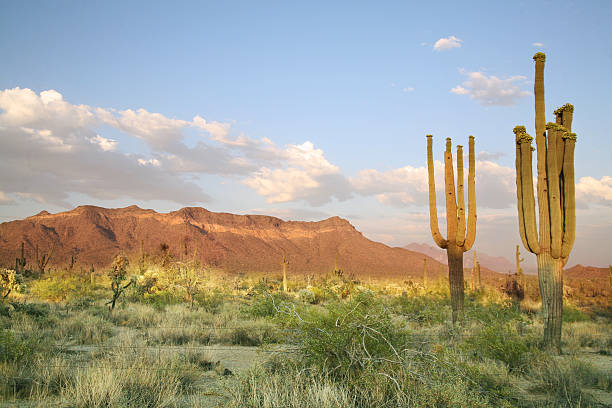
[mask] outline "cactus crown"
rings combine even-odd
[[[554,111],[555,116],[556,115],[559,115],[563,113],[565,111],[572,112],[574,111],[574,107],[572,104],[568,103],[565,104]]]
[[[577,139],[576,133],[568,132],[566,132],[562,135],[562,139],[565,140],[567,139],[576,141]]]
[[[521,144],[526,143],[531,144],[531,143],[533,139],[531,136],[524,131],[520,133],[516,133],[516,142],[517,144]]]
[[[524,134],[526,133],[526,129],[525,126],[515,126],[515,128],[513,130],[514,134],[517,135],[518,138],[519,134]]]
[[[475,138],[472,134],[471,136],[470,134],[469,139],[474,139]]]
[[[549,130],[563,131],[567,132],[567,129],[561,125],[552,122],[548,122],[546,125],[546,129]]]
[[[533,57],[534,61],[540,61],[544,62],[546,58],[546,55],[542,52],[537,52]]]
[[[426,137],[431,138],[434,136],[430,134],[427,134]]]

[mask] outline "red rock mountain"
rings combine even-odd
[[[159,254],[162,243],[169,245],[169,252],[179,259],[185,252],[190,259],[196,249],[198,258],[204,263],[232,272],[252,272],[277,273],[284,253],[290,261],[289,270],[296,273],[327,273],[333,268],[336,261],[341,269],[356,276],[389,277],[423,277],[423,258],[428,258],[428,277],[448,272],[446,266],[422,254],[401,248],[393,248],[367,239],[346,220],[336,217],[317,222],[284,221],[278,218],[260,215],[239,215],[211,212],[199,207],[190,207],[168,213],[159,213],[134,206],[117,209],[109,209],[92,206],[80,206],[70,211],[54,214],[45,211],[25,219],[0,224],[0,264],[7,266],[14,265],[21,243],[25,243],[26,260],[32,266],[36,246],[42,254],[53,248],[50,265],[66,266],[74,254],[78,265],[103,267],[109,265],[115,255],[123,250],[133,261],[139,257],[141,240],[145,253],[152,257]]]

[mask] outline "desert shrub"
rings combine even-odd
[[[513,322],[493,321],[493,323],[477,328],[474,333],[467,336],[460,347],[471,356],[478,359],[490,359],[500,361],[504,363],[512,370],[522,370],[542,354],[537,347],[539,337],[527,328],[520,322]]]
[[[143,298],[143,302],[151,305],[157,310],[164,310],[167,306],[182,303],[182,298],[169,289],[165,290],[160,290],[153,293],[148,293],[144,294]]]
[[[612,347],[612,325],[601,322],[595,322],[590,321],[586,322],[580,322],[564,324],[563,329],[562,341],[571,349],[575,350],[584,347],[590,347],[595,348],[602,352],[608,352]]]
[[[534,385],[532,390],[546,393],[548,397],[560,404],[557,406],[593,406],[595,401],[589,394],[584,392],[583,387],[593,382],[593,379],[598,377],[592,367],[581,361],[576,359],[560,359],[548,358],[534,365],[531,370],[530,375]]]
[[[393,298],[392,303],[398,313],[406,316],[410,319],[425,325],[440,324],[446,320],[450,311],[450,299],[446,296],[435,294],[422,294],[424,295],[408,296],[405,295]]]
[[[12,308],[12,315],[21,314],[27,316],[32,319],[39,324],[43,324],[48,323],[51,318],[51,308],[49,304],[43,303],[25,303],[15,302],[11,304]]]
[[[318,303],[318,300],[313,291],[309,289],[301,289],[298,293],[298,297],[301,301],[305,303],[314,304]]]
[[[397,350],[401,350],[408,341],[408,334],[397,329],[392,320],[390,313],[381,300],[372,293],[359,293],[350,301],[329,303],[322,311],[312,311],[301,320],[294,320],[294,327],[301,331],[298,341],[303,351],[303,357],[307,365],[311,366],[333,368],[335,375],[351,377],[366,366],[379,364],[386,359],[393,359],[397,357]]]
[[[525,321],[524,317],[521,312],[520,305],[507,298],[491,299],[486,297],[486,292],[480,291],[475,298],[466,297],[465,319],[487,323],[495,321]]]
[[[574,306],[566,303],[563,307],[563,313],[562,317],[564,323],[583,322],[591,320],[590,316],[588,314]]]
[[[242,314],[252,317],[272,317],[277,314],[278,306],[290,299],[285,293],[272,293],[264,292],[262,293],[256,294],[250,304],[245,306],[241,310]]]
[[[89,279],[85,279],[78,276],[62,276],[56,275],[40,280],[33,281],[30,285],[30,293],[35,297],[42,300],[57,302],[66,301],[78,301],[78,299],[89,298],[96,299],[96,286],[91,284]]]
[[[77,344],[100,344],[113,335],[113,325],[109,322],[100,317],[95,316],[87,312],[80,312],[76,314],[63,319],[59,321],[53,332],[54,338],[58,340],[73,342]]]
[[[236,322],[237,327],[231,327],[227,329],[222,328],[216,329],[214,343],[248,346],[259,346],[264,344],[279,343],[285,342],[288,338],[286,334],[286,329],[277,328],[273,323],[263,320],[258,321]]]
[[[357,377],[339,379],[332,366],[327,369],[320,367],[304,367],[301,360],[284,357],[274,358],[263,364],[254,366],[240,381],[232,384],[230,405],[245,407],[292,407],[296,408],[317,407],[355,407],[362,408],[390,406],[399,407],[509,407],[514,405],[504,399],[504,395],[498,390],[486,389],[461,369],[462,365],[444,355],[423,355],[416,354],[403,358],[381,362],[375,366],[366,365]],[[507,391],[501,382],[508,378],[503,366],[494,366],[498,369],[493,370],[482,367],[491,382],[490,387],[500,386]],[[497,380],[494,378],[499,374],[505,374]]]
[[[199,306],[203,308],[207,312],[215,314],[219,312],[223,304],[225,299],[224,295],[220,292],[215,290],[216,291],[203,291],[199,293],[195,296],[195,300]]]
[[[32,339],[23,339],[17,336],[8,330],[4,329],[0,329],[0,362],[19,362],[26,363],[33,359],[37,350],[37,343]]]

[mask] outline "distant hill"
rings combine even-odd
[[[497,256],[491,256],[482,252],[477,252],[477,257],[482,267],[504,274],[507,274],[510,270],[513,274],[516,268],[514,264],[505,257]],[[419,252],[425,254],[443,264],[447,264],[447,256],[445,250],[425,244],[412,243],[403,247],[404,248],[415,252]],[[472,268],[473,264],[473,256],[471,250],[468,254],[464,254],[464,268]]]
[[[91,206],[81,206],[69,211],[53,214],[45,211],[25,219],[0,224],[0,263],[6,266],[14,265],[21,243],[25,243],[26,258],[32,266],[36,246],[42,252],[54,247],[50,265],[64,266],[68,264],[72,255],[76,257],[76,264],[87,267],[93,264],[99,267],[108,266],[117,253],[124,252],[134,261],[138,258],[142,241],[145,253],[151,256],[160,255],[160,244],[165,243],[176,258],[197,256],[203,263],[232,272],[278,273],[281,259],[285,253],[290,261],[289,271],[296,273],[329,273],[337,260],[338,265],[346,273],[358,276],[387,277],[422,277],[423,255],[403,248],[393,248],[367,239],[346,220],[336,217],[316,222],[285,221],[275,217],[260,215],[239,215],[211,212],[203,208],[191,207],[168,213],[160,213],[135,206],[113,209]],[[430,258],[428,264],[429,275],[447,274],[447,267]]]

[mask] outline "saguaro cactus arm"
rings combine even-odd
[[[427,151],[428,173],[429,197],[430,221],[430,227],[433,239],[438,246],[443,249],[446,249],[448,245],[448,241],[442,236],[439,229],[437,213],[434,168],[432,145],[432,135],[427,135]]]
[[[470,250],[474,243],[476,235],[476,223],[477,217],[476,213],[475,184],[475,164],[474,141],[474,136],[469,135],[469,157],[468,180],[468,208],[467,233],[465,241],[463,244],[463,251],[466,252]]]
[[[548,133],[548,143],[546,164],[547,168],[548,194],[550,214],[551,256],[556,259],[561,257],[562,227],[562,221],[560,197],[560,193],[559,172],[557,168],[557,149],[560,139],[560,133],[568,133],[562,126],[554,123],[548,123],[546,126]]]
[[[456,238],[456,242],[459,247],[463,246],[465,239],[466,224],[465,215],[465,203],[464,184],[463,161],[463,148],[461,145],[457,145],[457,190],[458,220]]]
[[[568,132],[563,135],[564,149],[563,171],[564,181],[564,205],[563,234],[561,252],[561,256],[564,258],[568,257],[573,247],[575,236],[575,227],[576,223],[575,210],[575,192],[574,169],[574,152],[576,140],[576,134]]]
[[[526,249],[535,254],[539,254],[541,250],[538,237],[536,220],[534,191],[533,187],[532,164],[532,149],[531,144],[532,138],[527,134],[524,126],[518,126],[513,129],[516,136],[517,152],[516,166],[517,178],[517,205],[519,217],[519,228],[522,240]]]
[[[457,203],[455,193],[455,184],[453,167],[451,138],[446,138],[445,165],[445,185],[447,224],[447,239],[456,243],[457,227],[458,222],[457,215]]]

